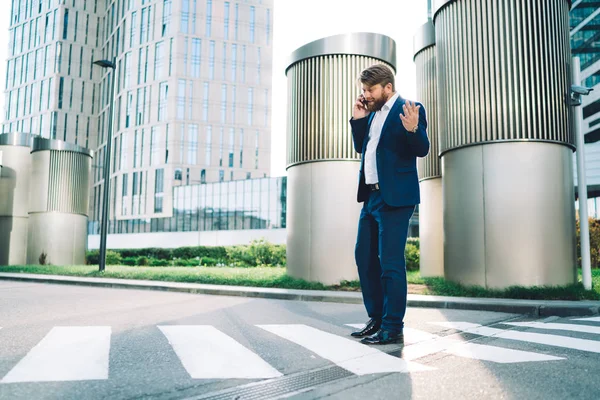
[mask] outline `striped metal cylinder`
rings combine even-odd
[[[290,63],[286,70],[288,84],[287,143],[288,141],[287,167],[300,163],[327,160],[360,160],[359,155],[354,151],[349,123],[352,106],[361,90],[358,78],[362,70],[377,63],[383,63],[395,71],[395,44],[392,39],[382,35],[367,33],[359,33],[329,37],[307,44],[292,54]]]
[[[571,111],[566,101],[570,85],[569,2],[565,0],[437,0],[434,16],[437,55],[438,121],[442,175],[444,254],[444,275],[446,279],[463,284],[502,289],[512,286],[562,286],[576,282],[576,263],[573,161],[574,140],[570,127]]]
[[[436,60],[435,29],[432,23],[428,22],[422,26],[415,36],[414,41],[414,48],[415,52],[414,61],[416,65],[417,85],[417,100],[423,104],[427,113],[428,130],[428,134],[430,142],[430,150],[427,156],[423,158],[418,158],[418,170],[420,180],[441,177],[439,152],[437,90],[436,67]]]
[[[35,137],[31,153],[31,194],[29,204],[29,215],[27,264],[36,264],[42,260],[53,265],[76,265],[85,263],[85,251],[87,247],[87,220],[89,204],[92,152],[79,146],[55,140],[51,140]]]
[[[383,63],[395,71],[396,57],[395,42],[387,36],[371,33],[354,33],[324,38],[308,44],[293,52],[286,72],[288,83],[287,169],[288,181],[286,226],[287,240],[287,272],[290,276],[328,284],[334,284],[343,280],[358,280],[354,254],[360,205],[356,200],[357,178],[360,166],[360,155],[354,151],[350,123],[352,107],[361,91],[359,80],[360,73],[371,65]]]
[[[504,141],[538,141],[562,144],[574,148],[574,140],[569,128],[570,110],[564,99],[570,85],[569,0],[528,1],[516,0],[436,0],[434,17],[437,54],[437,72],[439,104],[440,154],[450,150],[475,144]]]

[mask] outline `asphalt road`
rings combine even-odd
[[[361,305],[258,299],[147,291],[0,281],[0,399],[261,399],[278,398],[311,399],[501,399],[600,399],[600,318],[549,318],[537,320],[514,314],[418,308],[409,308],[406,320],[406,345],[366,346],[349,337],[351,325],[364,323],[367,318]]]

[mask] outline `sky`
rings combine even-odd
[[[288,57],[298,48],[312,41],[329,36],[353,32],[372,32],[386,35],[395,40],[397,48],[397,67],[396,84],[398,92],[405,98],[415,99],[416,93],[413,38],[419,27],[427,21],[427,0],[274,0],[273,19],[273,66],[271,176],[285,176],[286,146],[287,83],[285,72]],[[0,0],[0,42],[0,87],[5,88],[6,70],[6,62],[9,36],[7,28],[11,1]],[[3,93],[0,97],[0,110],[4,110],[5,97]]]

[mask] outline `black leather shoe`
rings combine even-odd
[[[351,336],[356,337],[364,337],[369,336],[374,334],[380,329],[381,325],[381,320],[371,318],[365,325],[361,330],[357,331],[351,333]]]
[[[395,343],[400,344],[404,343],[403,332],[396,332],[380,329],[378,332],[361,340],[361,343],[366,344],[382,345]]]

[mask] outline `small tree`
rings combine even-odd
[[[588,221],[589,225],[590,245],[590,259],[592,268],[598,268],[600,263],[600,220],[589,218]],[[577,218],[576,225],[577,247],[577,260],[578,266],[581,266],[581,245],[580,222]]]
[[[48,263],[47,254],[46,252],[42,251],[42,253],[40,255],[38,260],[40,265],[46,265]]]

